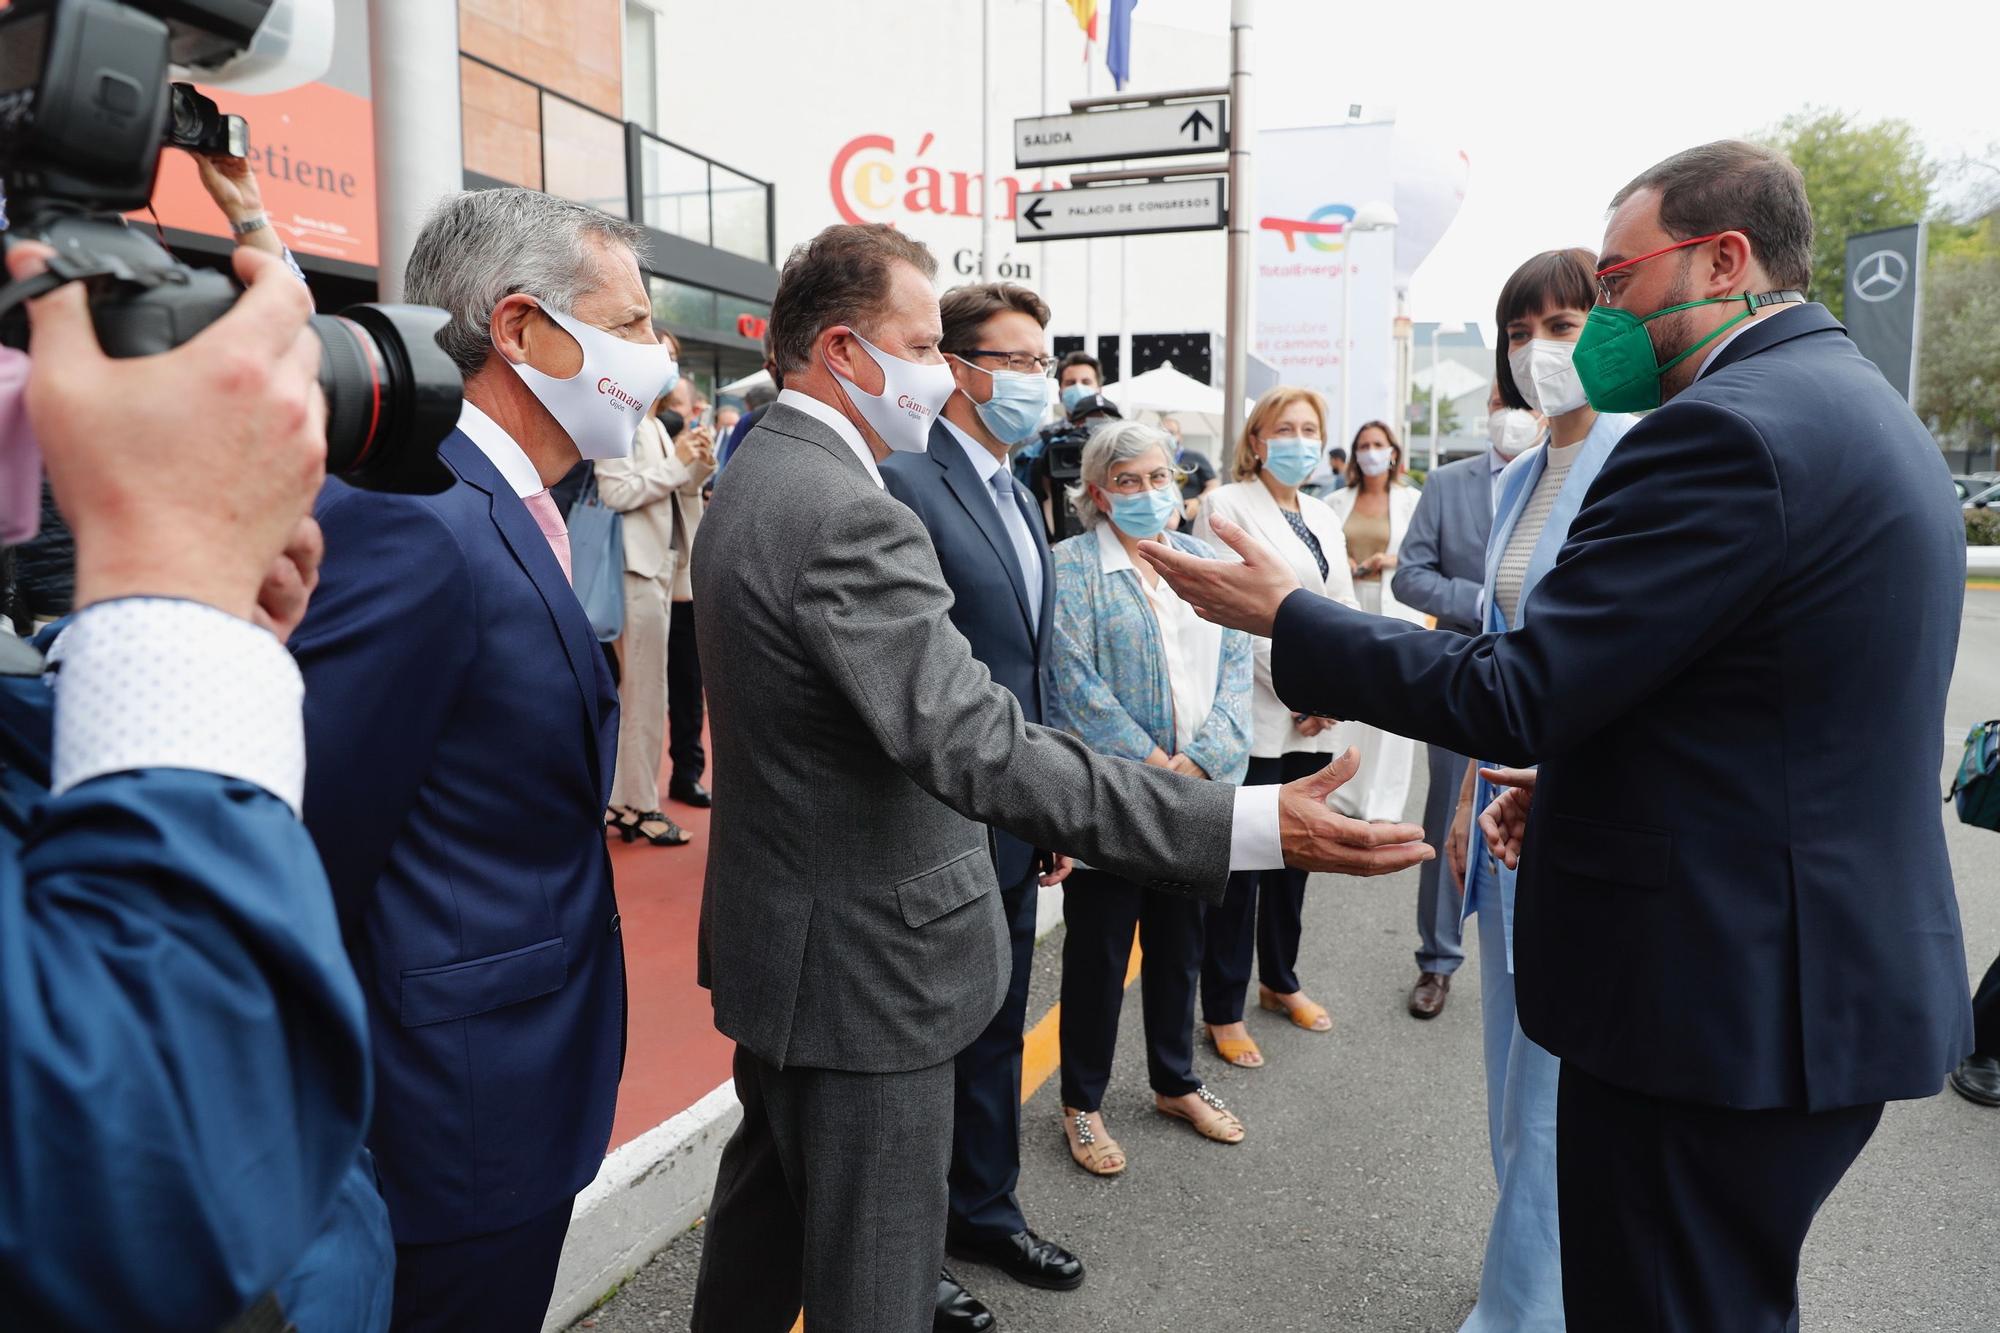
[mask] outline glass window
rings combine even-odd
[[[711,244],[707,161],[646,135],[641,141],[641,186],[643,197],[643,220],[647,225],[704,244]]]
[[[712,168],[714,236],[713,245],[766,263],[771,261],[768,224],[768,188],[763,184],[718,165]]]
[[[546,190],[621,217],[628,216],[624,129],[621,123],[544,92],[542,99],[543,151]]]
[[[746,315],[760,321],[768,321],[769,305],[725,294],[718,293],[715,297],[717,318],[714,327],[746,337],[758,336],[743,332],[739,327],[739,318]]]
[[[658,16],[653,9],[637,0],[626,0],[624,39],[624,90],[626,119],[655,131],[658,106],[657,31]]]
[[[708,289],[649,274],[648,283],[655,322],[689,328],[716,328],[716,293]]]

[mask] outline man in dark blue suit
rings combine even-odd
[[[379,1092],[371,1140],[397,1240],[396,1329],[539,1330],[576,1193],[595,1176],[608,1141],[624,1049],[624,958],[602,823],[615,757],[618,696],[570,582],[567,534],[546,489],[579,462],[628,450],[641,411],[665,388],[673,363],[656,341],[630,225],[552,196],[513,188],[448,197],[429,218],[408,265],[407,296],[451,313],[439,342],[465,373],[465,409],[439,454],[459,481],[439,496],[381,495],[329,482],[316,510],[330,551],[319,591],[293,645],[306,679],[310,766],[305,816],[328,867],[346,941],[369,1002]]]
[[[926,454],[893,454],[880,464],[885,486],[923,520],[955,600],[949,617],[995,681],[1016,695],[1027,723],[1039,723],[1054,594],[1053,566],[1035,502],[1008,467],[1009,446],[1034,435],[1051,395],[1045,331],[1051,312],[1035,293],[1013,284],[979,284],[956,288],[940,298],[941,348],[958,385],[934,427]],[[991,829],[991,848],[1012,943],[1012,972],[1005,1002],[978,1039],[956,1059],[948,1247],[956,1254],[998,1266],[1021,1282],[1047,1289],[1072,1290],[1084,1280],[1081,1260],[1030,1230],[1017,1199],[1023,1035],[1040,885],[1055,885],[1068,875],[1068,860],[1034,848],[1005,831]],[[989,1328],[992,1317],[946,1273],[940,1281],[937,1330]]]
[[[1652,168],[1618,194],[1603,246],[1600,299],[1574,357],[1593,406],[1612,412],[1664,405],[1631,430],[1590,490],[1522,630],[1474,637],[1402,626],[1287,591],[1271,560],[1174,574],[1175,586],[1218,620],[1273,635],[1275,687],[1291,707],[1359,719],[1458,750],[1540,764],[1481,818],[1520,877],[1516,941],[1520,1024],[1561,1060],[1558,1159],[1564,1299],[1571,1328],[1724,1332],[1797,1328],[1797,1258],[1813,1217],[1870,1136],[1888,1100],[1931,1096],[1971,1044],[1963,945],[1937,796],[1945,702],[1963,604],[1964,537],[1936,443],[1823,307],[1803,302],[1812,251],[1812,219],[1798,170],[1771,149],[1727,141],[1687,151]],[[1605,967],[1604,942],[1617,942],[1620,966]]]

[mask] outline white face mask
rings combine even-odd
[[[943,406],[956,390],[956,381],[948,363],[925,364],[909,361],[878,349],[851,328],[848,333],[869,353],[885,376],[881,394],[870,394],[828,365],[828,369],[849,391],[849,396],[868,424],[892,451],[918,453],[926,451],[932,426]]]
[[[1548,417],[1561,416],[1585,405],[1586,397],[1581,381],[1572,364],[1574,343],[1533,338],[1527,343],[1509,351],[1509,362],[1515,385],[1524,399]]]
[[[1387,447],[1360,448],[1355,455],[1357,465],[1363,474],[1370,477],[1384,475],[1389,471],[1392,461],[1392,450]]]
[[[554,378],[525,363],[509,363],[534,395],[565,430],[584,460],[628,458],[640,421],[679,373],[671,352],[665,345],[633,343],[543,305],[539,308],[577,341],[583,355],[581,370],[568,379]]]
[[[1541,423],[1531,412],[1519,409],[1500,409],[1489,414],[1488,435],[1493,448],[1502,458],[1511,459],[1517,456],[1538,438],[1542,429]]]

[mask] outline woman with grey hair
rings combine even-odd
[[[1251,738],[1252,645],[1247,635],[1202,620],[1135,551],[1140,540],[1161,538],[1190,555],[1215,556],[1210,546],[1165,528],[1182,503],[1170,438],[1152,426],[1116,421],[1095,431],[1082,452],[1081,482],[1067,496],[1085,531],[1054,548],[1055,596],[1047,720],[1098,750],[1202,779],[1240,782],[1246,771]],[[1244,1126],[1204,1085],[1193,1069],[1194,1000],[1204,941],[1200,904],[1147,891],[1129,880],[1079,865],[1067,884],[1060,1026],[1063,1125],[1073,1159],[1092,1175],[1116,1175],[1125,1169],[1125,1153],[1106,1132],[1099,1107],[1109,1078],[1135,924],[1143,949],[1142,994],[1150,1079],[1160,1113],[1188,1121],[1202,1136],[1221,1143],[1241,1142]]]

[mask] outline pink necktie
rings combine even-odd
[[[573,582],[570,542],[565,522],[549,491],[545,489],[522,498],[550,546],[567,580]]]

